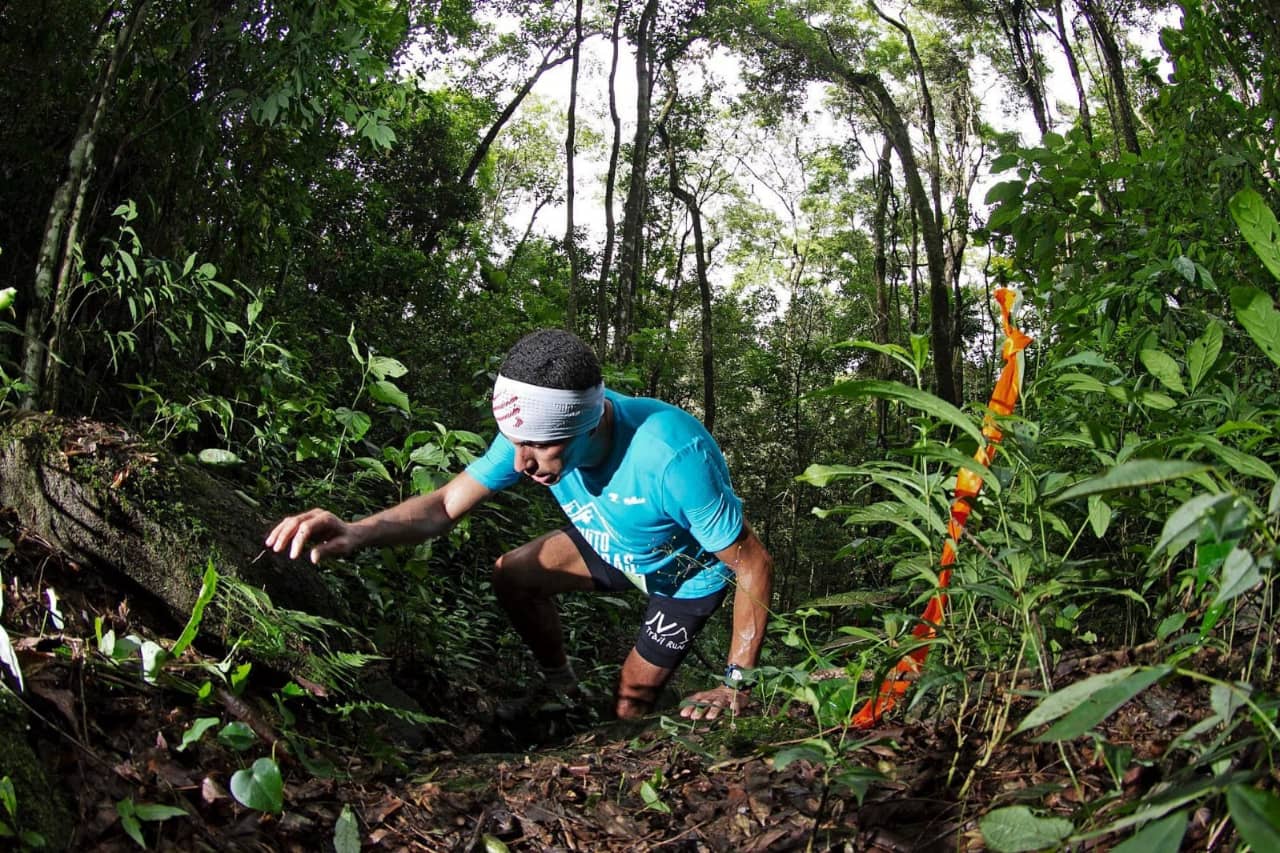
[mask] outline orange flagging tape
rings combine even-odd
[[[1007,416],[1012,414],[1021,390],[1023,371],[1023,350],[1034,340],[1012,326],[1012,317],[1018,304],[1018,294],[1011,289],[998,288],[993,296],[999,306],[1005,338],[1001,353],[1004,364],[988,404],[989,413],[984,417],[982,433],[987,442],[974,453],[974,460],[988,468],[994,458],[996,446],[1004,437],[993,415]],[[958,543],[971,510],[970,502],[982,490],[981,476],[965,467],[958,471],[948,527],[948,535],[943,547],[937,593],[929,601],[919,623],[913,630],[913,636],[921,640],[932,639],[943,619],[947,602],[946,590],[949,586]],[[852,726],[863,730],[874,726],[908,689],[910,682],[906,677],[919,671],[927,657],[930,646],[925,643],[903,657],[881,683],[877,696],[866,703],[853,717]]]

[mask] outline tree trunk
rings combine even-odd
[[[1009,47],[1014,70],[1018,77],[1018,83],[1026,96],[1041,136],[1049,131],[1048,108],[1040,58],[1035,42],[1031,22],[1031,12],[1024,0],[1013,0],[1007,6],[998,0],[992,8]]]
[[[623,8],[623,0],[618,0],[612,27],[612,54],[608,85],[609,107],[613,129],[613,133],[606,179],[604,206],[606,229],[597,294],[596,319],[596,351],[602,361],[609,351],[609,283],[615,243],[616,225],[613,207],[621,140],[621,122],[617,107],[616,88],[616,79],[619,54],[619,37]]]
[[[566,153],[566,222],[565,247],[570,262],[570,279],[568,288],[565,323],[566,329],[572,332],[576,331],[578,303],[580,287],[579,276],[579,260],[575,231],[574,209],[575,193],[576,114],[582,33],[583,0],[576,0],[569,98],[565,147]]]
[[[59,328],[65,324],[70,302],[70,267],[75,245],[78,239],[79,218],[94,170],[94,151],[100,126],[110,104],[113,91],[132,39],[151,0],[137,0],[115,30],[108,29],[109,20],[104,22],[100,45],[104,50],[111,43],[106,64],[101,68],[94,89],[84,109],[68,158],[68,172],[55,193],[48,214],[42,243],[38,253],[33,286],[25,320],[22,376],[31,388],[21,404],[25,410],[37,408],[48,399],[47,384],[60,370],[56,348]]]
[[[883,143],[874,175],[875,205],[872,224],[874,253],[873,266],[873,278],[876,291],[876,314],[873,326],[873,337],[876,343],[884,345],[889,344],[889,311],[887,248],[887,213],[892,182],[891,165],[891,146],[887,139]],[[888,401],[879,397],[876,402],[877,422],[877,446],[884,450],[887,446]],[[889,379],[890,358],[883,353],[876,356],[876,376],[881,379]]]
[[[1062,48],[1078,99],[1081,128],[1087,141],[1092,145],[1093,141],[1093,133],[1090,109],[1088,103],[1087,92],[1084,86],[1079,66],[1065,21],[1061,0],[1054,0],[1054,10],[1056,25],[1056,36]]]
[[[138,591],[161,600],[179,624],[186,620],[200,592],[204,572],[210,559],[220,573],[266,591],[277,605],[335,618],[343,615],[347,607],[335,598],[314,568],[265,552],[260,543],[271,525],[231,485],[196,467],[181,463],[119,428],[85,420],[68,420],[40,414],[30,414],[0,422],[0,505],[14,508],[23,526],[41,536],[85,568],[108,572],[129,581]],[[213,634],[232,626],[209,621],[201,630]]]
[[[1136,131],[1136,121],[1123,64],[1123,58],[1110,21],[1105,12],[1095,0],[1078,0],[1079,5],[1102,56],[1111,83],[1114,105],[1114,119],[1126,149],[1133,154],[1140,154],[1141,150]]]
[[[924,247],[929,277],[930,328],[937,396],[955,404],[960,404],[955,391],[952,358],[950,296],[946,276],[944,242],[940,218],[936,215],[931,194],[925,187],[907,126],[900,110],[881,78],[874,73],[857,71],[830,49],[830,45],[816,31],[809,29],[807,38],[798,34],[798,30],[770,27],[759,32],[764,38],[779,47],[797,52],[824,76],[842,83],[864,100],[879,122],[901,163],[908,196],[917,219]]]
[[[697,199],[692,192],[681,186],[677,172],[676,159],[674,147],[664,125],[659,123],[657,131],[667,147],[669,167],[669,187],[672,194],[683,203],[690,217],[694,236],[695,264],[701,304],[701,332],[702,370],[704,390],[703,401],[703,422],[708,432],[713,432],[716,413],[714,351],[712,320],[712,297],[708,274],[708,268],[700,207]]]
[[[631,363],[630,335],[634,330],[634,307],[643,268],[643,240],[647,202],[646,178],[651,134],[650,108],[653,84],[651,35],[658,7],[658,0],[648,0],[640,17],[636,38],[636,128],[633,141],[630,168],[630,180],[625,204],[618,279],[618,307],[615,325],[615,353],[620,364],[626,365]]]
[[[459,176],[457,183],[460,187],[468,187],[499,134],[544,73],[572,59],[574,50],[555,56],[565,39],[574,31],[571,27],[559,35],[553,45],[544,52],[540,65],[523,84],[487,131]],[[437,246],[445,223],[435,219],[423,237],[423,252],[430,255]]]

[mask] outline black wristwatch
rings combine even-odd
[[[745,681],[745,674],[743,668],[735,664],[729,664],[724,671],[723,679],[725,686],[738,690],[744,690],[749,688]]]

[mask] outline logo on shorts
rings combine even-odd
[[[688,631],[674,619],[668,622],[663,612],[659,611],[645,623],[645,628],[650,639],[668,649],[677,650],[685,649],[689,641]]]

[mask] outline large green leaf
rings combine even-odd
[[[1262,581],[1257,560],[1246,550],[1236,545],[1229,553],[1223,563],[1219,592],[1210,607],[1219,606],[1246,592]]]
[[[1149,823],[1125,841],[1112,849],[1112,853],[1178,853],[1187,827],[1188,819],[1187,812],[1181,811],[1157,821]]]
[[[1140,353],[1140,359],[1149,372],[1168,389],[1179,394],[1186,394],[1186,389],[1181,379],[1181,369],[1177,362],[1167,353],[1161,349],[1143,349]]]
[[[370,397],[379,402],[395,406],[406,413],[410,411],[410,404],[407,395],[390,380],[377,380],[369,386]]]
[[[350,805],[344,805],[335,825],[334,836],[334,843],[335,853],[358,853],[361,849],[361,837],[358,823]]]
[[[994,810],[982,818],[979,823],[983,838],[988,848],[999,853],[1019,853],[1053,847],[1071,834],[1074,829],[1073,823],[1065,818],[1048,818],[1036,816],[1027,806],[1017,805]]]
[[[1273,793],[1241,784],[1233,784],[1227,790],[1227,805],[1232,821],[1241,837],[1256,851],[1280,851],[1280,799]]]
[[[235,799],[246,807],[260,811],[278,814],[283,808],[283,780],[278,766],[274,760],[268,757],[263,757],[255,761],[251,768],[237,771],[231,778],[230,789]]]
[[[1209,470],[1211,466],[1184,460],[1134,459],[1116,466],[1103,474],[1076,484],[1062,493],[1050,499],[1050,504],[1078,497],[1117,491],[1129,490],[1162,482],[1186,477]]]
[[[1280,313],[1276,309],[1272,298],[1262,290],[1252,287],[1234,287],[1231,292],[1231,300],[1237,320],[1263,352],[1276,364],[1280,366]]]
[[[1215,363],[1221,351],[1223,340],[1222,327],[1217,323],[1211,321],[1202,335],[1190,344],[1187,351],[1188,370],[1190,386],[1193,391],[1207,375]]]
[[[218,575],[211,556],[207,564],[207,568],[202,580],[202,587],[185,628],[170,650],[170,655],[174,658],[179,657],[194,640],[202,620],[204,608],[212,599],[216,591]]]
[[[1110,684],[1092,692],[1035,740],[1043,742],[1051,742],[1072,739],[1088,732],[1143,690],[1166,675],[1170,670],[1166,667],[1155,667],[1137,671],[1133,676],[1121,682]]]
[[[1175,555],[1191,542],[1197,539],[1205,521],[1219,506],[1235,499],[1229,492],[1220,494],[1201,494],[1190,499],[1171,514],[1166,521],[1160,539],[1152,552],[1152,556],[1158,556],[1168,549],[1171,556]]]
[[[804,472],[796,477],[796,481],[823,488],[833,482],[865,473],[863,468],[844,465],[824,465],[815,463],[808,466]]]
[[[1280,229],[1275,216],[1258,192],[1250,188],[1245,188],[1236,193],[1229,202],[1230,211],[1243,235],[1265,266],[1276,278],[1280,280]]]
[[[849,380],[815,393],[810,396],[836,396],[851,399],[873,397],[902,403],[934,417],[965,432],[981,444],[984,440],[977,424],[960,410],[946,401],[926,392],[897,382],[878,380]]]
[[[1132,666],[1095,675],[1051,693],[1023,720],[1015,731],[1016,734],[1050,722],[1070,713],[1087,702],[1098,693],[1116,685],[1121,685],[1132,679],[1144,668]],[[1157,678],[1167,674],[1167,669],[1159,667],[1146,671],[1159,673]]]

